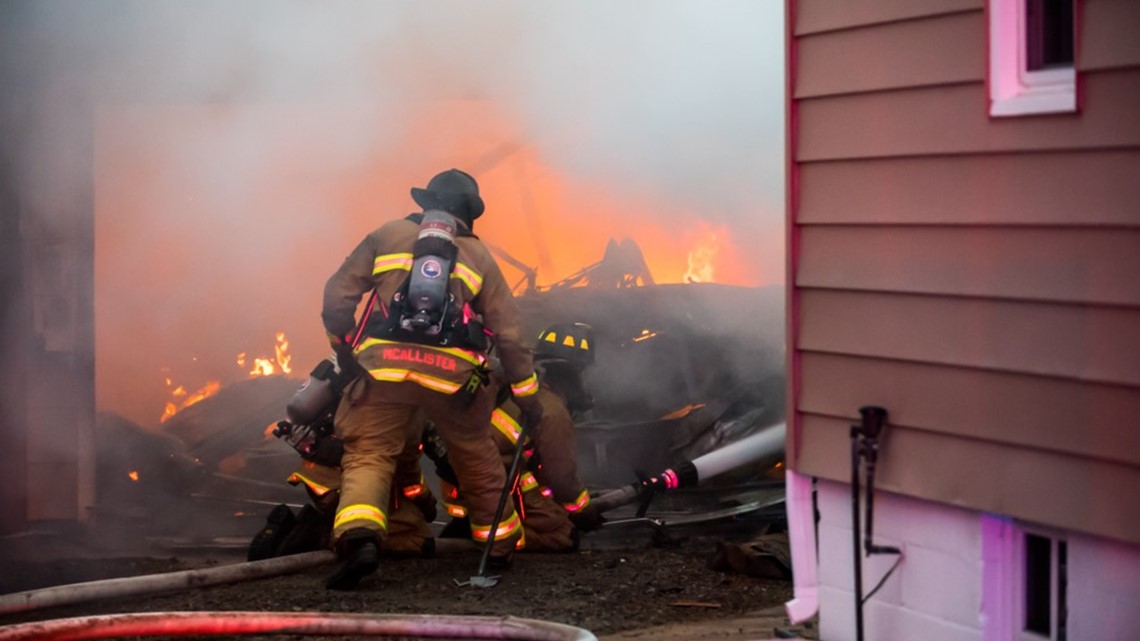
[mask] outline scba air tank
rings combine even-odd
[[[418,331],[428,335],[436,335],[441,331],[449,302],[449,279],[457,253],[457,248],[454,243],[456,220],[445,212],[433,210],[425,213],[421,223],[418,237],[413,249],[414,260],[408,283],[406,307],[407,311],[400,321],[402,329]]]

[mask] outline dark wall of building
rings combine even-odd
[[[5,376],[0,395],[0,465],[5,480],[0,485],[0,532],[19,531],[38,521],[82,521],[93,499],[94,369],[94,312],[93,102],[87,72],[91,63],[53,34],[54,13],[65,9],[53,3],[7,2],[0,4],[0,147],[0,288],[4,308],[0,318],[0,364]]]

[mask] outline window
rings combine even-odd
[[[1073,0],[989,0],[990,67],[989,82],[991,116],[1008,116],[1076,112],[1076,80],[1074,48],[1075,26]]]
[[[989,641],[1067,641],[1067,583],[1068,577],[1067,544],[1063,536],[1034,527],[1022,525],[1004,517],[983,515],[983,555],[984,565],[983,610],[985,617],[983,638]]]

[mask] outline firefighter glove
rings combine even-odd
[[[578,530],[582,532],[592,532],[602,527],[605,519],[595,506],[588,505],[579,511],[569,513],[569,519]]]
[[[543,416],[543,409],[541,404],[535,395],[514,398],[515,402],[522,412],[521,421],[527,434],[532,438],[537,437]]]

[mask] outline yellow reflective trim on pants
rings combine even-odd
[[[398,382],[411,381],[417,383],[426,388],[447,394],[455,393],[461,388],[460,384],[410,370],[397,368],[382,368],[369,370],[370,375],[377,380],[389,382]]]
[[[346,523],[354,521],[367,521],[379,525],[382,530],[386,530],[387,525],[385,513],[377,507],[366,504],[354,504],[341,509],[337,511],[334,521],[334,529],[339,528]]]
[[[528,472],[524,472],[520,477],[520,489],[525,492],[532,490],[538,487],[538,482],[532,473]]]
[[[426,486],[422,484],[414,484],[403,487],[402,493],[406,498],[411,499],[422,494],[426,491]]]
[[[461,505],[452,503],[444,502],[444,504],[449,515],[455,518],[464,518],[468,515],[465,507]]]
[[[537,375],[532,373],[529,377],[521,381],[511,385],[511,392],[517,397],[523,397],[532,395],[536,393],[539,387]]]
[[[590,502],[590,497],[587,490],[583,489],[574,502],[565,504],[563,506],[567,511],[576,512],[585,508]]]
[[[288,477],[287,482],[292,485],[303,483],[317,495],[322,496],[330,491],[329,488],[315,482],[299,473],[295,472]]]
[[[456,262],[450,277],[461,280],[467,287],[473,296],[478,294],[481,289],[483,279],[481,275],[472,268],[462,263]]]
[[[518,423],[506,412],[500,408],[496,408],[492,413],[491,418],[492,425],[502,433],[513,444],[517,442],[521,434],[521,429]]]
[[[486,359],[483,355],[463,349],[457,348],[440,347],[432,345],[424,345],[374,338],[367,338],[354,349],[354,352],[358,354],[371,347],[379,345],[396,345],[419,349],[427,349],[447,354],[468,362],[475,365],[483,365]]]
[[[504,520],[495,531],[495,540],[501,540],[517,532],[521,527],[521,521],[517,513],[512,511],[511,516]],[[491,525],[481,526],[472,523],[472,539],[478,542],[484,542],[488,540],[491,530]]]
[[[412,253],[397,253],[377,256],[374,261],[373,274],[374,275],[393,270],[410,270],[413,265],[413,257]]]

